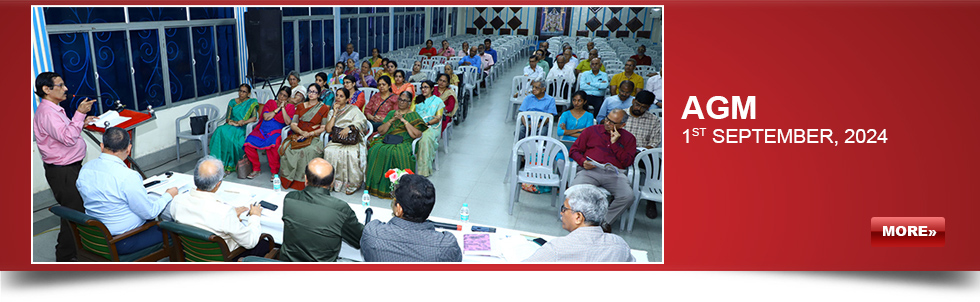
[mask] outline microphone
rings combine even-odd
[[[70,94],[66,94],[66,97],[74,98],[75,97],[82,97],[94,99],[98,99],[102,98],[100,96],[86,95]]]
[[[372,213],[373,215],[373,211],[371,208],[367,208],[365,211],[366,215],[364,223],[366,225],[371,219]]]
[[[458,225],[445,223],[429,221],[433,223],[435,227],[440,228],[452,230],[456,230],[460,231],[462,230],[462,226]]]

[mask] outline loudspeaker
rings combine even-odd
[[[282,21],[282,10],[277,9],[251,9],[245,13],[245,33],[248,50],[248,58],[246,75],[254,79],[270,79],[284,76],[283,62]]]

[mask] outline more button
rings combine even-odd
[[[945,243],[945,217],[871,217],[871,245],[875,247],[943,247]]]

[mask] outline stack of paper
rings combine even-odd
[[[108,128],[113,127],[131,119],[130,117],[126,117],[120,116],[118,112],[111,110],[98,117],[95,121],[90,123],[90,125],[94,125],[101,128]]]

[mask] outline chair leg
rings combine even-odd
[[[519,194],[520,187],[518,183],[516,177],[511,183],[512,189],[511,187],[511,192],[509,202],[509,207],[508,214],[512,216],[513,212],[514,206],[517,201]]]
[[[177,155],[177,162],[179,165],[180,161],[180,151],[179,138],[175,139],[176,142],[175,147]]]

